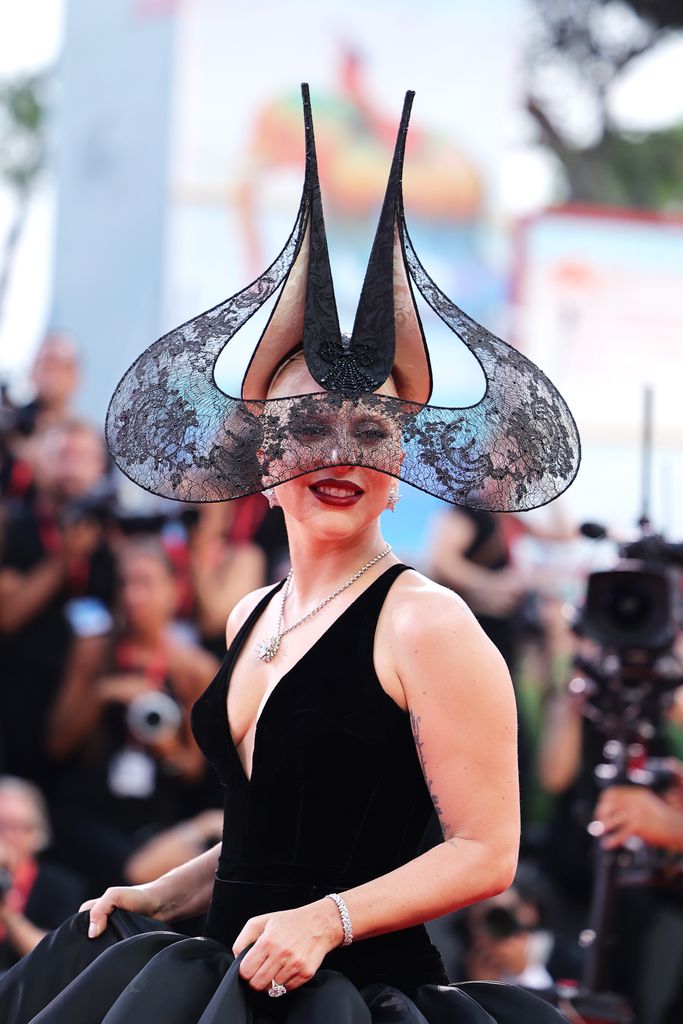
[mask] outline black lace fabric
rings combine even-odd
[[[543,372],[522,354],[475,322],[440,291],[420,263],[405,226],[401,185],[402,164],[412,93],[407,96],[386,196],[351,339],[340,334],[324,233],[308,93],[304,86],[306,137],[306,174],[301,205],[292,234],[272,266],[246,289],[162,337],[143,352],[117,385],[106,414],[106,441],[119,468],[145,490],[172,499],[197,503],[236,499],[334,464],[361,466],[389,474],[448,502],[493,511],[523,511],[548,503],[570,486],[580,465],[580,444],[576,425],[565,401]],[[477,359],[488,383],[481,401],[466,408],[443,407],[379,394],[375,391],[391,370],[397,342],[411,336],[421,351],[423,335],[411,284]],[[275,399],[228,396],[218,388],[213,367],[225,345],[282,285],[281,297],[259,342],[261,365],[273,339],[300,309],[304,354],[313,376],[322,386],[321,392]],[[306,290],[304,303],[297,294],[300,280]],[[411,394],[408,380],[399,394]],[[429,375],[427,348],[424,374]],[[283,350],[281,340],[271,346]]]
[[[415,282],[440,315],[458,332],[479,360],[487,378],[487,392],[478,404],[463,409],[424,405],[379,394],[344,390],[251,401],[225,395],[213,381],[213,365],[224,343],[219,325],[242,323],[251,313],[245,292],[207,320],[193,321],[152,345],[124,376],[109,405],[106,427],[107,441],[121,470],[144,489],[164,497],[191,502],[221,501],[241,497],[333,464],[362,466],[384,472],[451,503],[498,511],[520,511],[543,505],[565,490],[576,474],[579,458],[578,434],[566,404],[547,378],[515,350],[467,318],[435,287],[409,249],[416,268]],[[260,302],[278,273],[274,268],[273,278],[253,290],[253,302]]]

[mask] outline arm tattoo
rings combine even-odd
[[[428,774],[423,748],[423,742],[420,733],[420,716],[415,715],[410,709],[410,721],[416,747],[422,770],[435,810],[437,814],[442,832],[445,839],[450,842],[452,830],[445,819],[443,809],[441,808],[438,796],[434,791],[432,778]]]

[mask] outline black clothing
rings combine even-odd
[[[230,950],[233,940],[248,918],[270,911],[295,907],[391,870],[415,854],[432,807],[407,715],[382,689],[372,664],[372,640],[387,589],[407,566],[397,565],[384,572],[347,608],[272,691],[258,721],[252,780],[247,778],[230,737],[225,699],[232,666],[254,623],[279,586],[262,599],[233,642],[215,678],[193,708],[193,733],[225,785],[225,838],[203,938],[187,938],[141,915],[115,909],[105,934],[91,943],[85,936],[87,913],[76,915],[45,939],[35,952],[0,981],[0,1015],[9,1024],[27,1024],[54,994],[61,993],[39,1017],[40,1024],[96,1024],[107,1012],[106,1024],[147,1024],[150,1019],[171,1024],[266,1024],[272,1020],[316,1024],[392,1021],[396,1024],[492,1024],[557,1024],[562,1019],[550,1005],[521,990],[484,982],[449,986],[440,956],[421,925],[358,941],[328,953],[312,980],[275,1001],[241,981]]]
[[[35,926],[45,930],[54,929],[77,911],[82,902],[88,898],[85,886],[80,877],[61,865],[40,856],[37,863],[38,870],[22,913]],[[11,944],[6,940],[0,941],[0,973],[16,963],[20,959]]]
[[[248,780],[234,746],[230,742],[226,711],[227,690],[233,664],[266,604],[282,585],[275,588],[255,608],[236,637],[215,679],[194,705],[191,721],[195,738],[223,782],[225,797],[224,835],[218,875],[226,880],[243,882],[312,883],[325,880],[346,889],[392,870],[413,857],[433,808],[416,752],[408,713],[398,706],[379,684],[372,661],[375,626],[387,590],[405,566],[395,566],[386,571],[345,610],[278,683],[263,708],[256,729],[252,778]]]
[[[108,609],[113,603],[116,570],[113,554],[104,541],[87,560],[81,580],[71,586],[66,582],[31,620],[12,633],[0,633],[0,664],[2,668],[2,685],[0,691],[0,771],[17,775],[34,781],[50,795],[55,773],[44,752],[44,732],[48,711],[61,682],[73,634],[64,608],[71,597],[95,597]],[[47,551],[37,507],[7,501],[0,545],[0,567],[26,572],[34,568],[45,559]]]
[[[100,719],[76,751],[61,768],[53,799],[53,818],[56,850],[60,859],[86,877],[93,891],[101,891],[109,885],[126,885],[125,864],[135,850],[158,833],[199,812],[203,780],[189,781],[165,771],[163,762],[130,732],[127,722],[130,706],[111,702],[103,708]],[[112,636],[102,671],[104,675],[128,671],[146,675],[145,664],[120,659],[121,637]],[[149,693],[157,690],[180,704],[165,657],[162,653],[156,677],[149,676]]]
[[[506,542],[499,524],[494,514],[486,510],[458,507],[456,514],[469,520],[475,532],[471,542],[462,554],[463,559],[496,573],[510,566],[510,558]],[[502,616],[480,613],[475,606],[471,609],[485,632],[500,651],[514,677],[518,654],[519,626],[515,612]],[[442,579],[437,581],[447,586]]]

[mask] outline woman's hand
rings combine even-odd
[[[235,957],[250,944],[254,943],[241,962],[238,973],[256,990],[267,990],[273,979],[290,990],[301,986],[313,976],[327,953],[343,941],[343,929],[338,909],[332,900],[324,898],[313,903],[294,909],[266,914],[251,918],[246,923],[233,944],[232,951]]]
[[[161,908],[159,900],[147,886],[143,885],[108,887],[100,897],[86,901],[79,907],[79,911],[90,910],[90,921],[88,933],[89,938],[95,938],[103,932],[107,925],[108,917],[112,910],[116,907],[138,913],[153,918],[157,916]]]

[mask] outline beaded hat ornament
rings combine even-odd
[[[577,426],[561,394],[534,363],[469,317],[438,288],[421,264],[406,228],[402,191],[402,171],[413,92],[407,93],[383,205],[351,334],[342,334],[339,326],[324,225],[308,86],[302,85],[305,136],[305,176],[300,206],[292,233],[278,257],[260,277],[242,291],[161,337],[142,353],[118,383],[108,407],[105,428],[107,444],[117,465],[130,479],[154,494],[192,503],[237,499],[331,465],[358,465],[383,472],[454,504],[495,511],[520,511],[544,505],[562,493],[573,481],[581,459]],[[429,405],[432,388],[431,361],[412,287],[479,361],[487,382],[483,398],[464,408]],[[214,380],[214,365],[227,343],[279,288],[279,296],[253,353],[238,397],[223,393]],[[268,387],[279,367],[301,348],[318,391],[267,399]],[[378,392],[391,374],[398,397]]]

